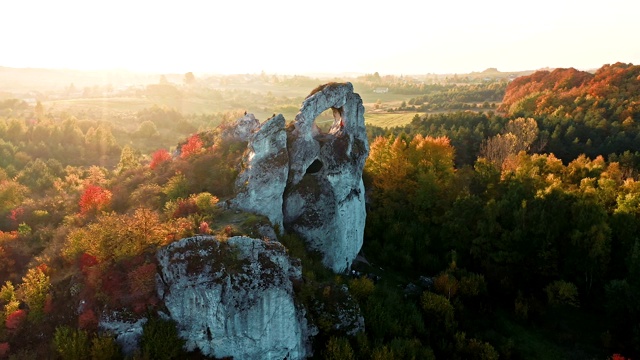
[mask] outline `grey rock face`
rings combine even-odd
[[[360,96],[354,92],[351,83],[330,83],[319,87],[304,101],[294,123],[294,130],[287,135],[284,131],[284,119],[280,114],[266,122],[249,139],[249,150],[245,160],[245,169],[240,175],[236,184],[237,194],[234,204],[241,209],[267,216],[272,222],[298,234],[305,240],[311,249],[320,251],[324,255],[323,263],[338,273],[348,269],[362,246],[364,228],[366,216],[362,172],[369,150],[364,121],[364,109]],[[333,109],[334,121],[328,133],[322,133],[315,124],[315,118],[327,109]],[[287,150],[289,156],[284,156],[283,149]]]
[[[237,195],[233,202],[236,207],[245,211],[252,212],[267,216],[273,225],[278,225],[280,231],[284,230],[282,209],[283,195],[286,185],[288,173],[288,163],[287,140],[285,128],[285,118],[280,114],[264,122],[253,132],[249,138],[248,148],[243,159],[244,168],[236,180]]]
[[[162,249],[157,254],[160,272],[157,293],[164,301],[170,317],[177,321],[179,333],[186,341],[187,350],[200,349],[206,356],[225,357],[231,356],[238,359],[301,359],[311,355],[310,337],[318,331],[307,323],[304,310],[294,304],[293,283],[301,280],[301,267],[287,256],[285,248],[279,242],[269,242],[243,237],[234,237],[221,242],[210,236],[199,236],[180,240]]]
[[[241,118],[239,118],[236,122],[235,126],[232,127],[232,131],[229,135],[237,140],[246,141],[248,140],[254,130],[259,127],[260,122],[257,120],[253,114],[246,114]]]

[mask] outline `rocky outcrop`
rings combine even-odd
[[[369,150],[364,121],[364,108],[360,96],[354,93],[352,85],[348,84],[327,84],[307,98],[295,119],[292,144],[289,149],[290,163],[289,181],[284,202],[284,222],[286,228],[301,235],[305,240],[311,249],[319,251],[323,254],[323,263],[337,272],[341,272],[349,268],[361,248],[366,217],[362,172]],[[318,132],[314,123],[316,116],[328,109],[332,109],[335,121],[327,134]]]
[[[245,141],[249,140],[253,132],[260,126],[260,122],[255,117],[253,114],[245,114],[245,115],[237,120],[235,124],[227,129],[224,133],[224,137],[232,138],[236,140]]]
[[[236,207],[242,210],[261,214],[267,217],[273,225],[278,227],[280,231],[284,230],[283,225],[283,214],[282,210],[283,200],[283,194],[286,186],[289,169],[288,165],[289,161],[287,149],[287,140],[285,128],[285,119],[281,114],[271,118],[255,129],[253,133],[248,137],[249,143],[243,159],[243,169],[236,181],[237,195],[233,202]]]
[[[238,359],[300,359],[311,355],[310,339],[317,331],[307,323],[304,310],[296,305],[294,301],[293,283],[301,280],[301,265],[288,257],[285,249],[279,242],[269,242],[243,237],[234,237],[222,242],[211,236],[199,236],[180,240],[160,250],[157,255],[160,272],[158,284],[158,295],[164,302],[170,317],[176,321],[180,336],[185,339],[187,350],[199,349],[205,356],[232,357]]]
[[[286,142],[288,154],[286,167],[283,163],[281,132],[274,129],[285,120],[279,116],[268,121],[249,138],[249,154],[245,159],[245,167],[236,184],[238,194],[233,203],[239,208],[267,216],[274,224],[284,224],[284,228],[300,235],[312,250],[317,250],[323,254],[323,263],[338,273],[348,269],[362,246],[364,228],[366,216],[362,172],[369,150],[364,121],[364,108],[360,96],[354,92],[351,83],[330,83],[316,88],[306,99],[296,117],[293,130],[287,134]],[[316,117],[329,108],[333,111],[334,121],[329,131],[323,134],[315,124]],[[282,188],[283,172],[287,168],[286,188]],[[278,188],[284,190],[282,194],[277,193]]]

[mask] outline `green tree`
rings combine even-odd
[[[60,326],[56,328],[54,335],[53,344],[58,355],[64,360],[83,360],[89,358],[90,354],[90,345],[88,333],[85,330],[73,329],[67,326]]]
[[[331,337],[328,341],[325,348],[324,355],[324,360],[355,360],[355,355],[353,350],[347,338],[341,337]]]
[[[183,80],[186,85],[191,85],[195,84],[196,80],[196,79],[193,73],[191,72],[187,72],[186,74],[185,72],[184,78]]]
[[[24,301],[29,308],[29,319],[33,322],[40,322],[44,316],[44,309],[47,296],[51,288],[50,277],[43,272],[44,265],[39,267],[29,269],[26,275],[22,279],[22,283],[19,290],[23,297]]]
[[[138,155],[135,150],[128,145],[125,145],[121,152],[120,160],[116,168],[116,173],[119,174],[127,170],[135,168],[139,166]]]
[[[183,348],[185,341],[179,337],[175,322],[155,317],[150,317],[143,327],[143,333],[140,341],[140,345],[143,355],[153,359],[162,360],[179,359],[183,354]]]

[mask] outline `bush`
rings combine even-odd
[[[349,287],[351,295],[361,304],[374,292],[375,286],[372,280],[366,277],[362,277],[354,279],[349,281]]]
[[[178,359],[183,353],[182,348],[185,342],[179,337],[175,322],[170,320],[166,320],[155,317],[149,317],[143,328],[143,333],[141,339],[141,347],[143,356],[153,359],[159,360],[172,359]]]
[[[453,330],[456,326],[454,318],[454,308],[446,297],[426,291],[422,294],[421,301],[422,307],[426,315],[427,319],[448,332]]]
[[[5,327],[9,330],[13,330],[13,331],[17,330],[22,327],[27,317],[27,313],[24,310],[21,309],[14,311],[6,316]]]
[[[329,360],[355,360],[354,352],[347,338],[341,337],[331,337],[327,343],[324,354],[324,359]]]
[[[89,338],[87,332],[83,330],[78,330],[65,326],[61,326],[56,329],[53,341],[55,350],[63,360],[80,360],[88,358],[90,351]]]
[[[121,359],[122,357],[120,349],[113,336],[107,333],[98,336],[92,339],[91,346],[91,360],[110,360]]]

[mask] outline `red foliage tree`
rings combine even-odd
[[[203,143],[197,133],[188,139],[187,143],[182,146],[181,148],[181,152],[180,157],[182,158],[186,158],[192,155],[193,154],[200,152],[203,147]]]
[[[1,343],[0,344],[0,358],[2,358],[6,357],[9,353],[10,350],[10,346],[8,342],[3,342]]]
[[[133,310],[137,313],[142,313],[147,307],[147,305],[153,305],[156,303],[155,294],[155,276],[157,272],[156,264],[152,263],[144,264],[131,271],[128,276],[128,280]]]
[[[202,234],[207,234],[211,233],[211,231],[208,223],[204,221],[202,221],[199,227],[199,233]]]
[[[109,205],[111,201],[112,193],[108,190],[96,185],[91,185],[86,187],[80,199],[79,204],[81,210],[81,214],[86,214],[91,212],[103,210]]]
[[[87,253],[83,253],[80,257],[79,262],[79,266],[81,271],[86,274],[88,270],[88,268],[93,267],[93,266],[98,264],[98,261],[96,257]]]
[[[5,323],[5,327],[9,330],[16,330],[21,327],[24,322],[25,322],[27,315],[27,314],[24,310],[20,309],[19,309],[10,314],[6,317]]]
[[[194,198],[190,198],[186,199],[177,199],[177,205],[173,214],[172,215],[173,218],[187,217],[188,215],[197,213],[199,209],[196,203]]]
[[[78,327],[85,330],[98,328],[97,327],[98,323],[98,319],[94,311],[90,309],[86,309],[83,313],[79,315],[78,320]]]
[[[10,213],[7,217],[10,221],[12,225],[12,226],[17,227],[20,222],[21,224],[23,218],[24,212],[24,208],[20,207],[14,209],[12,209]]]
[[[171,160],[171,154],[165,149],[159,149],[152,154],[152,159],[150,164],[150,168],[153,170],[161,164],[167,161]]]
[[[47,294],[45,301],[43,310],[45,314],[50,314],[52,313],[54,308],[53,305],[53,298],[51,294]]]

